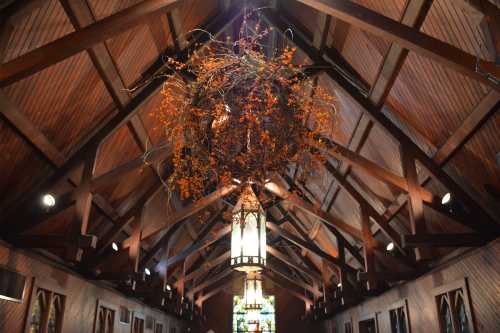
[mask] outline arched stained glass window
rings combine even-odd
[[[52,298],[52,303],[50,309],[48,324],[48,328],[47,332],[50,333],[57,333],[61,330],[59,328],[61,324],[62,308],[62,300],[60,295],[54,294]]]
[[[461,333],[470,333],[469,326],[469,320],[467,314],[463,297],[463,292],[459,290],[456,294],[455,305],[457,317],[458,328],[458,332]]]
[[[448,333],[454,333],[453,330],[452,318],[451,309],[446,295],[441,296],[440,314],[440,318],[441,326],[443,330],[443,332]]]
[[[47,306],[47,295],[46,291],[42,289],[38,289],[36,295],[36,299],[32,307],[31,316],[31,320],[30,324],[29,333],[42,333],[42,329],[41,325],[43,313],[44,313]]]
[[[31,333],[62,333],[62,321],[64,306],[64,296],[42,288],[37,288],[35,299],[32,304],[31,313],[30,324],[28,332]]]

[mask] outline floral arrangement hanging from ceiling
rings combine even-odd
[[[289,163],[296,163],[306,170],[314,159],[310,158],[312,152],[307,142],[319,135],[330,136],[336,127],[335,98],[313,80],[307,76],[302,65],[295,63],[296,49],[286,46],[266,52],[264,44],[272,29],[261,29],[259,23],[254,24],[253,33],[249,33],[249,15],[245,15],[238,40],[234,42],[217,40],[212,36],[211,42],[200,51],[191,56],[189,63],[182,63],[169,58],[167,64],[173,71],[162,88],[163,99],[156,116],[166,135],[166,140],[174,145],[173,170],[168,182],[170,189],[179,188],[182,198],[202,196],[208,188],[220,184],[227,184],[236,178],[239,182],[251,181],[262,181],[273,172],[284,173]],[[190,73],[195,79],[187,81],[181,73]]]

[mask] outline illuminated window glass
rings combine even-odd
[[[249,311],[244,309],[244,298],[241,296],[234,296],[233,301],[233,333],[257,332],[262,333],[272,333],[276,332],[275,319],[275,296],[265,296],[264,298],[263,305],[261,310],[251,310]]]

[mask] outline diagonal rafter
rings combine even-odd
[[[23,211],[32,207],[36,210],[37,199],[44,193],[48,191],[66,176],[69,172],[80,164],[82,157],[99,146],[101,142],[116,131],[138,112],[141,108],[153,95],[159,91],[166,77],[163,76],[150,82],[135,96],[131,100],[122,111],[113,116],[91,135],[81,147],[52,174],[48,177],[38,186],[24,196],[3,216],[2,220],[8,220],[11,216],[19,211]],[[217,34],[224,30],[227,25],[240,15],[239,6],[235,6],[225,13],[222,13],[215,18],[210,19],[204,30]],[[187,47],[176,55],[180,62],[186,62],[193,50],[200,48],[203,44],[209,40],[209,35],[202,33],[195,36]],[[162,67],[164,54],[145,72],[154,72]]]
[[[381,37],[391,42],[395,42],[410,50],[421,54],[461,73],[473,79],[489,86],[500,92],[500,83],[490,79],[476,70],[476,57],[458,48],[423,33],[351,1],[343,0],[296,0],[324,13],[336,17],[357,27]],[[479,65],[481,68],[492,73],[496,77],[500,77],[500,69],[496,68],[494,63],[480,60]]]

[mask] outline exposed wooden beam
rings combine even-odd
[[[98,72],[104,84],[111,96],[117,107],[121,110],[129,103],[131,98],[126,91],[126,87],[106,44],[104,42],[97,43],[87,50],[91,60]],[[87,0],[60,0],[64,9],[76,31],[81,31],[83,28],[95,23],[95,18]],[[146,151],[151,142],[151,140],[139,116],[133,116],[127,124],[132,134],[132,136],[142,151]],[[166,45],[159,51],[162,52],[166,49]]]
[[[401,47],[399,44],[391,43],[391,46],[386,54],[382,65],[369,93],[369,98],[373,103],[374,105],[382,107],[403,65],[408,54],[408,50]],[[411,0],[407,1],[400,23],[416,29],[420,29],[430,8],[432,7],[433,0]]]
[[[264,187],[270,192],[276,195],[296,207],[299,208],[305,212],[311,214],[325,223],[330,224],[334,227],[348,234],[354,238],[358,240],[362,239],[361,233],[359,230],[327,213],[319,208],[309,204],[294,194],[289,192],[274,182],[267,182]]]
[[[142,211],[143,207],[158,190],[162,185],[159,180],[155,179],[153,183],[149,184],[146,189],[126,213],[121,216],[115,223],[99,240],[97,248],[91,259],[95,263],[96,261],[99,262],[99,259],[124,228],[131,222],[131,219]]]
[[[425,234],[407,235],[403,235],[403,246],[407,248],[436,247],[476,247],[483,246],[494,238],[475,233],[447,233],[445,234]]]
[[[230,276],[234,277],[243,275],[242,274],[242,273],[235,271],[230,268],[225,269],[225,270],[211,278],[196,286],[192,288],[187,292],[187,296],[191,298],[195,296],[196,294],[197,293],[219,281],[224,278]]]
[[[366,113],[375,122],[393,138],[401,144],[411,148],[414,152],[415,156],[429,172],[454,194],[463,203],[468,205],[468,208],[476,213],[478,217],[478,222],[476,228],[483,231],[481,232],[499,234],[496,222],[491,217],[479,203],[477,202],[463,189],[423,151],[398,127],[385,115],[365,96],[359,91],[358,87],[352,84],[351,79],[345,77],[343,73],[336,70],[334,65],[333,68],[326,68],[325,72],[333,81],[337,88],[342,90],[352,98]],[[294,36],[293,42],[301,49],[315,62],[320,63],[324,61],[318,54],[307,40],[300,39],[300,36]],[[285,25],[272,13],[265,11],[264,14],[268,21],[282,30]]]
[[[215,243],[227,235],[231,232],[231,227],[232,226],[228,225],[215,232],[213,235],[210,235],[197,242],[192,244],[178,253],[171,257],[166,260],[165,264],[166,268],[180,261],[183,260],[190,255]]]
[[[370,222],[368,209],[366,208],[365,204],[360,203],[360,213],[364,244],[363,249],[364,253],[365,271],[368,277],[367,280],[367,290],[373,290],[377,289],[376,271],[374,249],[374,245],[373,238],[370,227]]]
[[[165,79],[165,76],[161,76],[146,85],[127,105],[122,112],[118,112],[100,126],[89,138],[85,140],[85,144],[78,148],[68,160],[60,166],[58,170],[46,178],[39,186],[35,187],[16,202],[1,219],[7,220],[19,212],[28,209],[27,207],[37,205],[37,199],[44,193],[48,191],[67,175],[71,170],[78,166],[81,162],[82,157],[100,145],[100,143],[117,130],[139,111],[142,106],[160,89]],[[228,13],[222,13],[215,18],[210,19],[209,23],[204,25],[205,29],[215,35],[223,31],[225,27],[241,14],[238,6],[234,6]],[[209,38],[209,34],[203,33],[195,36],[190,41],[190,45],[177,54],[177,59],[182,62],[186,62],[193,51],[201,47]],[[160,69],[164,63],[164,53],[157,60],[145,73],[153,73]]]
[[[155,245],[151,247],[149,251],[145,254],[141,261],[140,266],[142,268],[148,265],[149,261],[151,261],[160,249],[162,247],[168,244],[168,240],[179,227],[185,224],[179,223],[174,223],[160,239]],[[219,221],[220,215],[220,211],[211,216],[204,224],[202,228],[195,239],[194,239],[192,244],[196,244],[202,241],[214,227]],[[184,219],[180,221],[185,221],[188,219]]]
[[[274,247],[269,245],[267,245],[267,253],[278,259],[287,265],[300,272],[308,276],[312,279],[317,281],[321,281],[322,277],[305,267],[299,264],[294,263],[291,258],[279,251]]]
[[[6,86],[33,74],[104,41],[143,22],[150,15],[157,12],[171,10],[180,0],[146,0],[89,25],[81,29],[27,53],[0,66],[0,87]]]
[[[201,267],[189,273],[183,278],[184,282],[188,282],[192,280],[194,280],[198,278],[205,273],[209,271],[209,270],[226,262],[229,262],[230,256],[230,251],[225,251],[223,254],[211,260],[206,261]],[[174,286],[177,286],[180,282],[181,278],[175,282]]]
[[[277,268],[272,263],[268,262],[264,268],[264,270],[273,275],[277,275],[278,276],[282,279],[287,281],[291,284],[296,286],[301,289],[305,290],[311,293],[314,297],[315,298],[322,296],[321,292],[320,291],[316,285],[312,286],[306,283],[304,283],[298,280],[288,276]]]
[[[269,274],[269,272],[265,271],[264,270],[263,275],[268,278],[287,292],[294,296],[295,297],[305,302],[305,308],[308,309],[315,302],[309,298],[305,295],[289,287],[288,283],[286,283],[276,275]]]
[[[352,267],[343,263],[337,258],[331,256],[316,246],[290,233],[281,227],[276,225],[273,223],[268,221],[266,224],[267,228],[284,238],[298,246],[308,251],[309,251],[322,258],[325,259],[336,266],[353,274],[355,271]]]
[[[424,215],[424,208],[420,191],[420,187],[418,181],[418,175],[416,167],[416,164],[411,151],[404,146],[401,146],[401,154],[403,170],[408,183],[409,193],[409,202],[408,207],[410,218],[410,222],[411,230],[413,235],[425,234],[427,231],[427,227]],[[427,260],[431,258],[432,254],[427,248],[415,248],[415,255],[417,260]]]
[[[92,205],[92,194],[88,188],[81,188],[75,197],[75,215],[72,220],[67,231],[68,245],[65,256],[69,261],[80,261],[83,254],[83,249],[79,248],[77,244],[72,244],[73,240],[87,234]],[[97,150],[88,155],[84,162],[81,179],[81,184],[92,178],[94,174],[97,154]]]
[[[242,276],[234,275],[228,278],[224,279],[224,282],[222,283],[217,287],[205,293],[200,297],[196,300],[195,304],[200,307],[203,307],[203,303],[204,303],[214,296],[221,292],[225,290],[228,290],[229,284]]]
[[[500,92],[500,85],[481,74],[476,71],[476,57],[458,48],[423,33],[416,29],[407,26],[358,4],[347,0],[296,0],[324,13],[336,17],[353,25],[361,29],[383,38],[391,42],[395,42],[408,49],[434,60],[494,89]],[[496,77],[500,77],[500,69],[495,67],[494,63],[480,60],[479,64],[481,68],[490,72]]]
[[[170,227],[179,222],[195,214],[216,202],[234,191],[239,188],[237,185],[228,185],[220,188],[206,196],[187,206],[180,211],[176,212],[171,216],[169,217],[168,222],[164,224],[166,225],[147,231],[143,236],[144,241],[153,237],[169,226]]]
[[[386,219],[378,213],[362,195],[343,177],[339,173],[332,165],[327,162],[325,166],[327,169],[337,181],[340,185],[343,188],[362,206],[366,209],[367,214],[376,222],[389,239],[391,239],[398,248],[402,249],[401,244],[401,239],[399,234],[391,227]]]
[[[61,249],[66,249],[70,242],[65,235],[17,235],[10,238],[9,237],[9,241],[13,243],[16,247],[23,248],[38,248]],[[97,237],[90,235],[82,235],[70,241],[79,248],[86,249],[95,248],[97,241]]]

